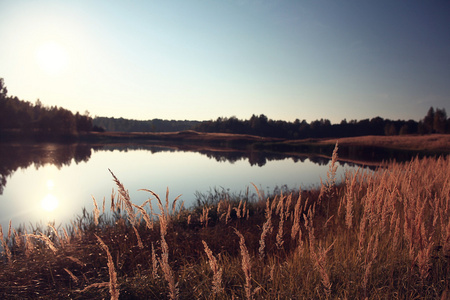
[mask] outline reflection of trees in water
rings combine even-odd
[[[50,164],[54,165],[59,169],[64,166],[69,166],[73,160],[76,164],[88,161],[91,155],[91,147],[87,145],[73,144],[38,144],[16,143],[2,143],[0,146],[0,194],[2,194],[7,182],[7,178],[20,168],[25,169],[33,165],[37,168]]]
[[[165,145],[145,144],[68,144],[43,143],[41,144],[26,143],[0,143],[0,193],[1,195],[7,182],[7,178],[20,168],[24,169],[29,167],[34,164],[36,168],[50,164],[55,165],[58,169],[64,166],[69,166],[73,161],[77,164],[81,162],[87,162],[90,158],[92,150],[97,151],[121,151],[125,152],[137,150],[147,151],[151,153],[184,151],[182,152],[197,152],[219,162],[226,162],[233,163],[242,160],[248,160],[251,166],[264,166],[268,161],[283,160],[289,158],[296,162],[305,162],[307,159],[313,163],[323,166],[329,164],[330,158],[322,155],[286,153],[248,150],[224,150],[219,148],[215,149],[209,148],[207,150],[198,146],[186,144],[169,144]],[[411,154],[401,153],[394,153],[390,150],[381,151],[372,147],[370,152],[364,147],[347,148],[339,147],[339,156],[362,161],[379,161],[395,158],[400,161],[409,160],[412,156]],[[346,162],[340,162],[341,166],[347,165],[351,167],[359,164],[358,163]]]
[[[192,145],[185,144],[161,145],[154,145],[136,144],[134,145],[118,144],[113,145],[108,145],[96,148],[99,151],[103,150],[112,151],[116,150],[126,152],[132,150],[144,150],[152,153],[165,152],[174,152],[178,151],[187,152],[196,152],[206,156],[219,162],[223,162],[234,163],[241,160],[248,160],[251,166],[256,165],[262,167],[269,161],[283,160],[288,158],[292,159],[294,163],[301,162],[310,161],[321,166],[328,165],[332,157],[311,153],[307,154],[290,153],[290,154],[279,152],[257,151],[250,150],[246,151],[242,150],[226,150],[220,149],[204,150]],[[363,165],[354,162],[340,162],[341,166],[351,166]]]

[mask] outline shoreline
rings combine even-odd
[[[311,138],[295,140],[271,137],[263,137],[245,134],[221,133],[209,133],[186,130],[187,131],[167,132],[94,132],[82,133],[77,136],[69,137],[54,137],[34,135],[28,135],[24,136],[17,134],[2,136],[1,142],[42,142],[103,144],[118,143],[170,143],[178,145],[187,145],[195,147],[235,150],[265,150],[284,153],[288,152],[305,153],[315,152],[329,156],[337,141],[340,149],[351,149],[357,152],[364,148],[374,151],[407,151],[421,153],[427,155],[443,155],[450,154],[450,134],[409,135],[391,136],[366,136],[331,138]]]
[[[271,144],[298,146],[301,145],[312,145],[323,146],[334,145],[338,142],[339,146],[365,146],[404,150],[427,151],[440,151],[450,153],[450,134],[409,135],[391,136],[366,136],[350,137],[328,138],[313,138],[294,140],[290,140],[281,138],[265,137],[243,134],[221,133],[207,133],[188,130],[189,131],[169,132],[147,133],[106,132],[102,133],[90,133],[81,135],[79,139],[87,141],[97,141],[99,142],[111,140],[116,141],[174,141],[197,142],[205,142],[209,143],[220,142],[226,142],[234,144],[241,144],[273,145]]]

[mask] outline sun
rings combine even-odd
[[[42,44],[37,48],[36,53],[36,57],[37,63],[41,69],[45,72],[50,75],[59,75],[67,67],[69,60],[69,56],[67,51],[65,47],[59,43],[54,41],[50,41]]]

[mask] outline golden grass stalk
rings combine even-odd
[[[332,285],[330,281],[330,271],[328,267],[327,258],[327,254],[332,248],[335,242],[334,242],[326,249],[319,247],[318,249],[312,248],[312,251],[310,253],[311,257],[312,257],[315,268],[318,272],[321,278],[321,281],[324,288],[324,292],[326,296],[326,299],[329,299],[331,295],[331,289]]]
[[[156,279],[158,275],[157,276],[158,264],[158,260],[156,254],[156,253],[153,242],[152,244],[151,244],[152,248],[152,273],[153,279]]]
[[[64,238],[66,242],[70,242],[70,238],[67,232],[66,228],[63,227]]]
[[[211,208],[207,207],[203,207],[202,212],[202,214],[200,216],[200,223],[201,223],[205,226],[203,227],[208,227],[209,213],[209,212]]]
[[[212,252],[205,241],[203,239],[202,242],[204,246],[205,253],[207,254],[209,262],[210,267],[213,272],[213,293],[216,294],[220,293],[223,291],[222,282],[222,268],[219,268],[217,261]]]
[[[85,264],[80,260],[79,259],[72,256],[67,256],[65,257],[72,261],[83,267],[83,266],[87,265]]]
[[[16,244],[18,248],[22,248],[23,243],[22,238],[22,236],[19,236],[18,231],[17,233],[15,229],[13,229],[13,231],[15,239],[15,244]]]
[[[313,217],[314,213],[313,212],[313,208],[312,210],[311,207],[308,210],[307,215],[303,214],[305,225],[306,230],[308,231],[309,243],[310,251],[314,252],[315,250],[315,239],[313,221]]]
[[[98,219],[99,221],[99,216],[100,212],[98,208],[98,206],[96,200],[94,196],[92,196],[94,207],[94,222],[97,227],[99,223]]]
[[[173,201],[172,206],[172,215],[175,215],[176,209],[176,204],[178,200],[179,200],[182,195],[180,193],[180,195],[176,197]],[[184,202],[184,200],[180,206],[180,211],[182,207],[183,207],[184,203]],[[168,202],[168,199],[167,200]]]
[[[29,236],[28,235],[26,229],[24,234],[25,238],[25,255],[28,259],[33,250],[33,246]]]
[[[9,240],[11,239],[12,227],[12,222],[11,220],[9,221],[8,232],[7,239]]]
[[[178,284],[175,281],[174,275],[172,270],[169,264],[169,248],[164,236],[162,234],[161,239],[161,246],[162,252],[160,261],[160,265],[163,272],[165,278],[168,283],[169,289],[169,295],[170,299],[178,299],[178,287],[177,289]]]
[[[290,214],[290,209],[292,202],[292,193],[290,193],[287,197],[287,199],[285,203],[285,208],[284,215],[286,221],[289,218]]]
[[[327,262],[327,255],[334,245],[335,241],[326,249],[322,247],[316,247],[316,237],[315,237],[313,221],[315,209],[310,207],[306,216],[304,213],[305,226],[308,231],[309,241],[309,250],[311,258],[315,268],[319,273],[326,297],[326,299],[329,299],[331,295],[331,288],[330,273]]]
[[[169,222],[168,217],[169,208],[168,199],[168,195],[169,193],[167,188],[166,195],[166,202],[164,207],[160,198],[157,194],[150,190],[146,189],[141,189],[150,193],[157,199],[157,204],[160,210],[159,219],[160,227],[161,243],[161,247],[162,253],[159,262],[165,278],[168,283],[169,289],[169,295],[170,299],[178,299],[178,283],[175,283],[175,280],[173,272],[169,264],[169,248],[167,243],[165,237],[167,233],[168,223]]]
[[[392,245],[392,250],[395,251],[397,250],[398,246],[400,243],[401,222],[401,219],[399,214],[397,213],[396,215],[395,228],[393,232]]]
[[[263,260],[265,255],[265,237],[270,233],[273,231],[272,222],[272,212],[269,197],[266,201],[266,205],[265,214],[266,220],[264,224],[263,223],[263,228],[260,239],[259,244],[260,244],[259,251],[259,256],[261,260]]]
[[[78,279],[71,271],[66,268],[63,268],[66,273],[69,274],[69,275],[75,283],[78,283],[79,280]]]
[[[241,211],[242,201],[241,199],[237,208],[235,208],[233,209],[237,212],[236,213],[237,218],[241,218]]]
[[[432,265],[431,257],[432,251],[434,247],[434,243],[432,242],[431,241],[431,236],[430,239],[426,241],[426,246],[418,250],[417,256],[416,259],[419,270],[420,275],[423,282],[428,278]]]
[[[92,288],[99,288],[108,287],[109,285],[109,283],[107,282],[103,282],[101,283],[94,283],[85,287],[83,290],[76,290],[76,292],[83,293]],[[117,299],[119,298],[115,298],[111,297],[111,299]]]
[[[228,203],[228,207],[227,212],[225,219],[225,222],[227,225],[230,219],[232,207],[230,203]]]
[[[350,184],[348,177],[346,180],[346,191],[345,195],[346,207],[346,211],[345,209],[346,214],[345,223],[346,221],[347,228],[351,229],[353,224],[353,220],[354,214],[353,209],[354,211],[353,195],[357,177],[358,173],[358,171],[356,171],[353,175],[352,179]]]
[[[220,216],[222,206],[224,202],[221,200],[220,200],[217,205],[217,215]]]
[[[115,201],[115,195],[116,197],[114,190],[115,189],[112,189],[111,198],[111,205],[110,209],[112,213],[113,212],[116,210]]]
[[[167,186],[166,190],[165,205],[165,210],[167,215],[169,215],[169,190]]]
[[[9,263],[11,263],[12,259],[11,251],[10,250],[4,238],[3,229],[2,231],[2,227],[0,224],[0,240],[2,244],[2,246],[4,250]]]
[[[139,189],[142,191],[148,192],[152,194],[157,200],[157,204],[159,209],[160,209],[160,213],[156,215],[158,215],[159,216],[160,228],[161,235],[162,237],[166,235],[167,231],[168,223],[169,222],[168,209],[169,204],[168,203],[168,190],[166,193],[166,207],[165,209],[159,196],[159,195],[152,191],[147,189]]]
[[[139,233],[136,227],[137,226],[132,225],[134,231],[137,238],[138,243],[138,247],[141,249],[145,248],[144,247]]]
[[[107,264],[109,272],[110,281],[109,282],[109,289],[111,297],[112,300],[118,300],[120,292],[119,287],[117,280],[117,273],[116,273],[112,257],[108,247],[99,236],[95,235],[100,245],[105,251],[107,255],[108,262]]]
[[[280,215],[281,211],[281,209],[284,205],[284,198],[286,198],[282,195],[284,194],[281,194],[279,200],[276,196],[273,201],[274,203],[276,202],[277,204],[276,210],[275,213],[276,215]],[[279,201],[276,201],[277,199]]]
[[[113,177],[114,182],[116,183],[121,201],[125,204],[125,208],[127,212],[129,221],[133,225],[135,225],[136,221],[136,219],[132,203],[128,192],[123,185],[118,179],[113,172],[109,169],[108,169],[111,174]]]
[[[255,189],[257,193],[258,197],[260,201],[263,201],[263,198],[260,192],[259,191],[259,190],[255,184],[253,183],[251,183]]]
[[[57,230],[56,229],[53,224],[49,223],[48,222],[48,227],[50,227],[53,231],[55,235],[58,239],[62,247],[63,245],[64,247],[64,243],[63,239],[61,239],[60,235],[59,235]]]
[[[247,210],[248,212],[247,205],[247,201],[244,201],[244,204],[242,210],[242,218],[246,218]],[[248,214],[247,217],[248,219]]]
[[[338,152],[337,154],[338,148],[338,141],[336,141],[335,147],[332,154],[332,159],[329,165],[329,169],[327,172],[327,180],[325,184],[320,179],[321,183],[321,188],[318,200],[320,205],[322,200],[325,195],[330,196],[329,194],[336,182],[336,173],[338,165],[337,166]]]
[[[253,299],[252,289],[252,285],[251,264],[250,256],[248,252],[248,250],[245,244],[245,240],[242,234],[236,229],[235,228],[235,232],[238,236],[240,240],[239,242],[241,255],[242,257],[242,269],[244,272],[246,281],[245,286],[244,286],[247,299]]]
[[[368,292],[367,288],[369,280],[370,275],[372,270],[372,266],[374,262],[378,255],[378,252],[379,236],[377,231],[376,235],[372,235],[369,242],[366,253],[364,267],[365,265],[363,281],[363,285],[364,293],[365,297],[368,297]]]
[[[57,249],[54,244],[50,239],[50,238],[41,233],[39,234],[41,235],[31,234],[27,234],[27,236],[37,238],[35,239],[39,239],[45,242],[45,243],[55,254],[57,251]]]
[[[152,218],[149,216],[145,209],[141,206],[140,206],[133,204],[133,205],[141,214],[145,222],[148,229],[152,230],[153,228],[154,227]]]
[[[285,214],[283,205],[281,205],[280,218],[279,224],[278,231],[276,238],[276,245],[278,249],[281,249],[284,243],[283,236],[284,217]]]

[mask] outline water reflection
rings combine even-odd
[[[2,194],[8,178],[19,169],[25,169],[33,165],[34,165],[36,169],[49,164],[56,166],[59,170],[62,166],[68,166],[73,162],[77,163],[84,161],[88,161],[91,155],[91,147],[86,145],[76,144],[49,144],[45,143],[41,144],[29,143],[0,143],[0,195]]]
[[[41,204],[41,208],[47,212],[53,212],[58,208],[59,202],[57,198],[53,195],[49,193],[42,199]]]
[[[320,154],[312,154],[284,153],[267,151],[245,150],[238,150],[227,148],[216,148],[209,146],[186,144],[168,144],[164,145],[148,144],[68,144],[43,143],[39,144],[33,143],[0,143],[0,195],[2,195],[8,179],[15,172],[20,169],[25,169],[33,165],[36,169],[48,165],[54,165],[59,169],[64,166],[69,166],[73,163],[88,162],[93,152],[104,151],[117,151],[125,152],[137,150],[144,150],[154,154],[164,152],[174,152],[178,151],[199,153],[218,162],[234,163],[239,161],[246,160],[252,166],[262,167],[271,161],[277,161],[290,158],[295,162],[304,162],[308,160],[321,166],[328,165],[330,157]],[[351,166],[358,165],[375,165],[383,160],[395,158],[399,160],[408,160],[415,154],[402,152],[397,153],[390,150],[386,152],[378,151],[372,147],[368,150],[362,147],[346,148],[340,147],[339,154],[341,163]]]
[[[174,145],[136,144],[132,145],[116,144],[44,144],[10,143],[0,145],[0,173],[1,179],[0,192],[0,224],[4,225],[12,219],[15,227],[19,224],[32,225],[38,222],[55,222],[59,224],[72,220],[85,206],[88,212],[93,209],[92,196],[101,204],[104,197],[109,200],[112,189],[116,187],[107,168],[110,168],[129,191],[134,203],[140,205],[148,199],[148,195],[138,190],[147,187],[163,197],[168,186],[172,199],[181,194],[187,208],[196,202],[196,192],[205,192],[212,188],[224,189],[233,193],[244,191],[254,182],[262,192],[272,192],[276,187],[297,188],[307,188],[320,182],[320,177],[325,178],[328,169],[329,157],[319,155],[293,154],[288,155],[266,151],[238,150],[178,144]],[[341,161],[341,172],[352,165]]]

